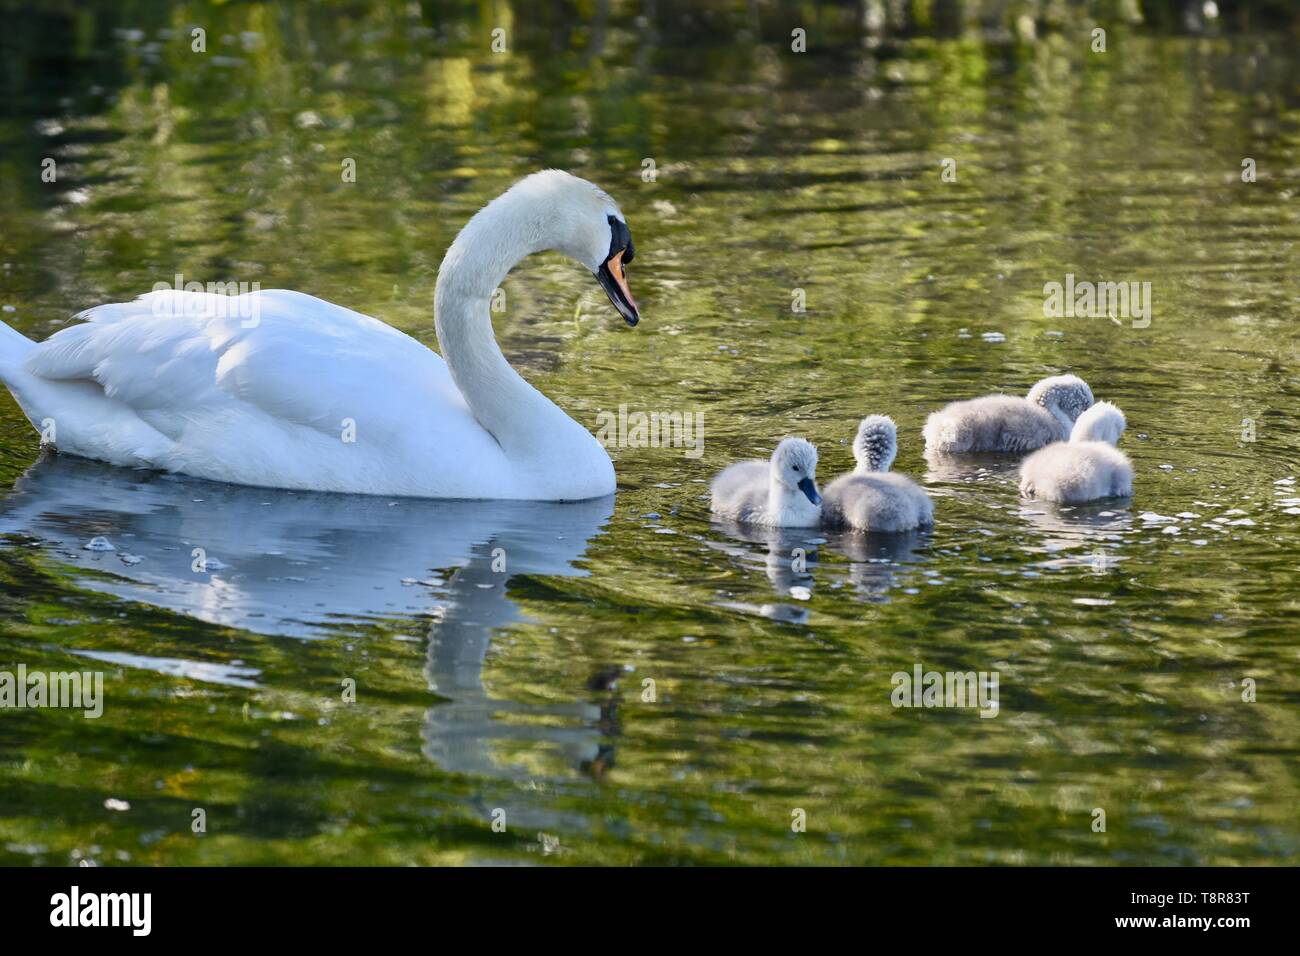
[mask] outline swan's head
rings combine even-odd
[[[626,268],[633,260],[635,252],[631,234],[623,215],[612,198],[593,183],[560,170],[545,170],[529,176],[514,185],[510,191],[525,194],[537,210],[539,227],[547,233],[545,247],[554,248],[579,261],[593,273],[616,309],[629,325],[636,325],[641,317],[627,281]]]
[[[882,415],[871,415],[861,420],[853,445],[853,452],[859,472],[887,472],[897,455],[897,438],[896,425],[890,417]]]
[[[1090,387],[1079,377],[1072,375],[1061,375],[1043,379],[1033,386],[1027,396],[1028,400],[1042,406],[1065,424],[1067,428],[1071,427],[1082,413],[1093,405],[1094,397]]]
[[[771,474],[774,481],[788,489],[802,492],[812,504],[817,505],[821,503],[821,497],[816,487],[817,450],[808,440],[796,437],[787,437],[779,443],[771,458]]]
[[[1080,415],[1071,432],[1070,440],[1074,442],[1089,441],[1098,441],[1116,445],[1126,428],[1126,420],[1122,411],[1110,402],[1102,401],[1097,403]]]

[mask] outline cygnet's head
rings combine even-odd
[[[560,170],[550,169],[535,173],[517,182],[501,199],[510,196],[525,200],[531,209],[527,229],[538,231],[536,249],[555,248],[582,263],[593,273],[615,307],[629,325],[636,325],[641,315],[627,283],[626,268],[635,255],[631,234],[623,215],[612,198],[593,183]]]
[[[1094,441],[1105,442],[1115,446],[1126,428],[1126,420],[1122,411],[1115,405],[1109,402],[1102,401],[1097,403],[1080,415],[1071,432],[1070,438],[1071,442]]]
[[[1060,375],[1046,378],[1036,383],[1028,393],[1028,400],[1042,406],[1058,418],[1071,424],[1076,421],[1082,413],[1093,405],[1094,399],[1091,389],[1081,378],[1073,375]]]
[[[821,503],[821,497],[816,487],[816,468],[818,456],[815,446],[803,438],[787,437],[779,443],[771,458],[771,472],[773,480],[791,490],[802,492],[812,504],[817,505]]]
[[[896,425],[890,417],[882,415],[870,415],[862,420],[853,443],[853,450],[858,472],[887,472],[897,455],[897,436]]]

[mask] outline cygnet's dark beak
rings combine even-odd
[[[805,495],[812,504],[817,505],[821,504],[821,497],[817,490],[813,479],[809,477],[805,477],[799,481],[797,486]]]

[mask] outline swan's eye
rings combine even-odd
[[[795,472],[800,472],[801,470],[802,469],[798,466],[796,465],[792,467]]]
[[[623,252],[621,262],[625,265],[634,260],[635,252],[630,231],[626,223],[612,215],[608,215],[607,220],[611,230],[611,244],[607,259]]]

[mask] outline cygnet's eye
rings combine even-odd
[[[794,464],[793,469],[796,473],[801,471],[800,466]]]

